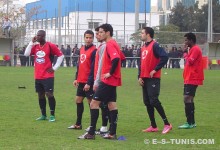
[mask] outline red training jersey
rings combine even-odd
[[[47,69],[52,68],[52,63],[50,59],[50,55],[56,55],[58,57],[64,54],[62,54],[62,53],[56,45],[52,43],[48,42],[47,42],[42,46],[39,45],[41,44],[34,45],[31,50],[31,54],[29,55],[34,55],[34,69],[35,79],[44,79],[52,77],[54,77],[54,73],[49,73],[48,74]]]
[[[77,81],[83,83],[87,83],[91,68],[91,58],[92,54],[96,49],[96,48],[94,45],[89,48],[90,49],[85,50],[85,46],[83,46],[80,50],[79,66],[78,69]]]
[[[185,57],[185,64],[183,73],[184,83],[184,84],[201,85],[203,84],[204,76],[203,66],[202,57],[202,52],[198,45],[194,45],[189,51],[189,52]]]
[[[115,86],[120,86],[122,85],[121,76],[121,59],[120,50],[119,46],[115,40],[111,39],[106,44],[106,48],[103,54],[103,64],[101,72],[101,81],[108,85]],[[111,61],[116,58],[119,58],[119,61],[117,66],[114,72],[110,77],[105,79],[103,76],[104,74],[109,73],[112,66]]]
[[[160,59],[155,57],[154,54],[153,50],[153,46],[155,42],[156,41],[152,41],[148,46],[144,45],[141,49],[141,64],[140,68],[141,66],[140,73],[140,78],[150,78],[150,72],[153,71],[160,61]],[[161,70],[159,70],[154,74],[153,78],[160,78],[161,76]]]

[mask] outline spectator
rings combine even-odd
[[[64,55],[65,58],[65,51],[66,51],[63,44],[62,46],[61,44],[61,50],[60,48],[61,51]],[[64,65],[64,59],[61,64],[62,68]]]
[[[126,66],[126,59],[124,60],[122,60],[122,67],[125,68]],[[125,57],[126,55],[125,47],[122,47],[122,52],[124,55]]]
[[[7,30],[8,35],[10,38],[10,35],[11,23],[8,18],[9,17],[5,17],[5,19],[2,27],[3,29],[3,35],[5,35],[5,31]]]
[[[17,64],[17,59],[18,47],[16,45],[14,48],[14,66],[18,65]]]
[[[69,67],[70,65],[71,49],[70,45],[67,45],[66,51],[65,52],[65,56],[66,66]]]
[[[137,57],[137,46],[134,46],[133,44],[132,49],[132,54],[134,58],[132,60],[132,64],[131,64],[133,68],[136,68],[136,63],[137,59],[134,57]]]
[[[137,57],[140,57],[138,58],[137,59],[137,63],[138,69],[140,65],[140,61],[141,51],[141,47],[140,44],[137,48]]]
[[[24,54],[26,47],[24,47],[19,51],[19,55],[21,66],[26,66],[26,56],[25,58]]]
[[[132,61],[133,57],[132,59],[133,56],[132,49],[130,46],[127,50],[126,54],[128,55],[126,56],[130,58],[127,58],[127,62],[128,68],[131,68]]]
[[[80,51],[79,51],[77,47],[74,47],[72,53],[73,58],[72,62],[73,66],[77,66],[78,62],[78,59]]]
[[[174,59],[175,57],[174,62],[174,68],[180,68],[180,64],[179,63],[180,61],[179,52],[178,52],[176,47],[174,47]]]

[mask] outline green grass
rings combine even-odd
[[[72,85],[73,77],[75,73],[75,68],[61,68],[56,72],[55,85],[55,96],[57,101],[56,116],[57,121],[53,123],[46,121],[34,121],[40,114],[37,98],[34,87],[33,68],[11,67],[0,67],[0,128],[0,150],[15,150],[19,149],[24,150],[45,150],[49,149],[60,150],[88,150],[92,149],[99,150],[114,150],[118,149],[123,150],[162,149],[184,150],[187,149],[220,149],[220,134],[219,130],[220,124],[220,117],[219,108],[220,110],[219,95],[220,71],[209,70],[205,72],[205,78],[204,86],[198,87],[195,99],[196,113],[196,121],[197,125],[196,129],[180,130],[176,127],[185,122],[183,99],[183,89],[182,70],[171,69],[162,71],[169,73],[166,75],[162,74],[160,99],[164,107],[169,120],[173,126],[173,130],[169,133],[163,136],[161,133],[163,126],[161,119],[156,112],[156,119],[160,132],[156,133],[142,133],[141,130],[149,126],[149,121],[147,113],[142,101],[142,96],[141,89],[137,82],[137,69],[125,69],[122,71],[123,77],[123,86],[118,88],[118,103],[119,113],[118,128],[117,132],[118,136],[122,135],[126,137],[127,141],[108,141],[96,136],[96,140],[92,141],[82,140],[77,140],[78,136],[84,133],[84,130],[78,131],[66,129],[68,126],[75,122],[76,116],[76,107],[74,101],[76,90]],[[144,144],[144,139],[149,139],[151,143],[154,138],[160,141],[163,139],[170,141],[170,139],[214,139],[216,143],[211,145],[205,144]],[[88,106],[85,101],[85,109],[83,117],[83,129],[87,128],[90,121]],[[18,89],[18,86],[26,86],[26,89]],[[97,127],[100,127],[101,119],[99,119]]]

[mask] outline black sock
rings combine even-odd
[[[108,106],[103,104],[101,107],[102,115],[102,126],[107,126],[109,117],[109,111]]]
[[[155,106],[155,107],[157,110],[159,114],[163,120],[165,125],[170,125],[167,118],[164,110],[161,104],[162,103],[157,103]]]
[[[191,126],[192,122],[192,103],[185,103],[185,112],[188,124],[190,124]]]
[[[39,105],[41,110],[41,114],[44,116],[46,116],[46,98],[42,98],[44,99],[39,99]]]
[[[191,111],[192,119],[192,124],[195,124],[195,106],[193,102],[192,104],[192,113]]]
[[[113,111],[109,111],[111,118],[111,122],[110,135],[112,135],[116,134],[117,127],[118,115],[118,110],[111,110]]]
[[[50,112],[50,114],[54,116],[55,113],[56,101],[53,95],[52,97],[50,97],[48,98],[49,102]]]
[[[151,124],[152,127],[155,128],[157,127],[154,115],[154,107],[150,105],[148,105],[146,106],[149,118],[150,118]]]
[[[88,133],[92,135],[94,135],[95,134],[96,126],[99,115],[99,109],[91,109],[91,124],[90,129]]]
[[[84,104],[82,103],[77,103],[77,118],[76,125],[81,125],[82,116],[84,111]]]

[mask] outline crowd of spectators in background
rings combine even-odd
[[[126,60],[122,61],[121,67],[125,68],[138,68],[139,62],[140,64],[140,59],[141,45],[132,45],[130,46],[126,45],[123,47],[121,47],[121,51],[122,51],[126,58]],[[178,46],[180,47],[175,46],[169,47],[165,45],[165,46],[162,47],[167,51],[169,59],[168,63],[163,67],[168,68],[180,68],[180,62],[181,58],[183,58],[184,53],[187,53],[187,51],[184,47]],[[66,67],[68,67],[73,66],[73,67],[77,66],[78,62],[79,52],[80,49],[76,43],[73,48],[69,45],[61,45],[60,50],[64,53],[65,57],[61,66]],[[15,47],[14,50],[14,66],[18,65],[18,58],[20,61],[20,65],[23,66],[33,66],[34,64],[33,60],[34,60],[33,56],[29,57],[24,56],[24,52],[26,47],[25,46],[21,48]],[[55,56],[53,64],[57,63],[56,62],[56,58]]]

